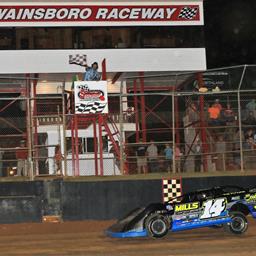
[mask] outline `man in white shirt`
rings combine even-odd
[[[158,156],[158,150],[156,145],[155,145],[153,140],[150,140],[151,144],[148,146],[147,150],[148,162],[148,166],[149,172],[153,172],[157,171],[156,168],[157,170]]]

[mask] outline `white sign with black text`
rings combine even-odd
[[[107,81],[78,81],[74,82],[75,104],[75,113],[78,114],[101,114],[108,113],[108,107],[107,86]]]

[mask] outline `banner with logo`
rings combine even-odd
[[[225,71],[213,71],[211,72],[205,72],[201,75],[203,75],[202,79],[203,78],[204,87],[208,89],[208,90],[212,90],[216,89],[217,86],[219,90],[228,90],[229,88],[229,73]],[[199,88],[198,80],[194,80],[193,85],[194,89],[198,90]]]
[[[102,2],[102,4],[96,5],[76,3],[72,4],[47,4],[42,3],[30,4],[24,4],[24,3],[5,6],[6,5],[0,5],[0,26],[20,26],[24,27],[29,26],[110,26],[133,26],[144,25],[148,26],[157,25],[203,25],[203,5],[202,1],[189,1],[183,2],[173,1],[167,4],[165,2],[157,4],[152,4],[143,2],[130,5],[131,4],[123,4],[120,2],[116,4],[106,5],[106,2]]]
[[[78,114],[99,114],[108,113],[108,107],[107,86],[107,81],[78,81],[74,82],[75,104],[75,113]]]

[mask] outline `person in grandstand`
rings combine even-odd
[[[118,156],[118,152],[116,150],[115,146],[113,145],[110,149],[109,153],[112,153],[114,156],[114,161],[115,165],[119,168],[120,171],[120,157]],[[117,149],[119,152],[120,155],[120,148],[119,141],[117,140],[115,141],[117,148]]]
[[[56,166],[56,174],[61,175],[62,173],[62,163],[63,157],[61,151],[60,145],[57,145],[55,148],[55,153],[54,157]]]
[[[146,146],[144,145],[143,144],[142,140],[140,140],[140,143],[136,151],[137,161],[137,168],[138,174],[142,173],[146,174],[147,169],[147,165],[146,150]]]
[[[253,136],[245,136],[245,142],[243,144],[243,152],[244,168],[248,170],[251,170],[255,168],[255,163],[254,165],[255,159],[255,152],[256,144],[254,143],[253,134],[251,135]]]
[[[189,122],[192,123],[197,122],[199,118],[198,111],[197,113],[198,108],[195,103],[191,103],[188,107],[187,109],[188,119],[189,117]]]
[[[219,107],[218,106],[218,105],[213,104],[212,106],[208,108],[209,118],[209,124],[215,126],[215,125],[219,125],[219,119],[221,111]]]
[[[232,109],[230,104],[228,103],[226,108],[223,113],[224,119],[227,125],[228,125],[233,122],[235,121],[235,114]]]
[[[25,142],[26,141],[21,141],[20,144],[20,148],[19,146],[16,150],[17,168],[17,175],[20,176],[27,176],[27,166],[28,150],[24,147],[26,147]]]
[[[167,171],[171,171],[172,169],[173,153],[173,151],[169,144],[166,144],[165,147],[164,151],[165,157],[165,167]]]
[[[156,145],[155,145],[153,140],[151,140],[150,143],[150,145],[148,146],[146,151],[148,159],[148,168],[149,172],[153,172],[157,171],[158,159],[158,149]]]
[[[216,99],[213,105],[213,106],[217,108],[221,111],[223,110],[221,109],[223,109],[221,104],[220,103],[219,99]]]
[[[246,105],[246,110],[249,112],[253,112],[254,117],[255,117],[256,107],[256,103],[255,99],[253,99],[249,101]]]
[[[246,142],[247,140],[252,138],[253,140],[254,138],[254,132],[252,128],[249,128],[245,133],[244,138]]]
[[[177,173],[181,172],[181,164],[182,156],[182,152],[179,146],[177,145],[176,144],[175,151],[175,168],[174,172],[179,172]]]
[[[98,71],[98,63],[96,62],[94,62],[91,67],[87,66],[86,67],[86,71],[84,75],[84,80],[87,81],[99,81],[101,77]]]
[[[216,170],[219,171],[225,171],[226,169],[226,142],[224,140],[223,136],[219,136],[218,139],[219,140],[215,143],[216,149],[216,158],[217,156],[216,165]]]
[[[39,174],[48,174],[48,151],[46,146],[42,145],[38,150],[39,157],[38,160]]]
[[[201,160],[202,156],[201,157],[202,152],[201,145],[199,140],[197,140],[194,151],[195,151],[194,164],[195,172],[200,172],[201,170],[201,166],[202,158]]]
[[[254,117],[254,113],[253,111],[249,111],[249,113],[246,119],[242,121],[242,125],[243,124],[247,126],[247,128],[251,128],[255,126],[256,124],[256,118]]]

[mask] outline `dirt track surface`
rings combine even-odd
[[[217,256],[238,256],[256,255],[256,221],[250,218],[248,232],[241,236],[236,236],[225,233],[222,229],[213,229],[207,228],[175,233],[171,233],[166,237],[162,239],[139,238],[127,239],[117,239],[106,237],[103,231],[114,222],[106,221],[98,222],[94,221],[55,223],[29,224],[22,224],[0,225],[0,255],[22,255],[26,256],[31,255],[41,256],[48,255],[69,255],[130,256],[146,255],[159,256],[185,255],[198,256],[212,255]]]

